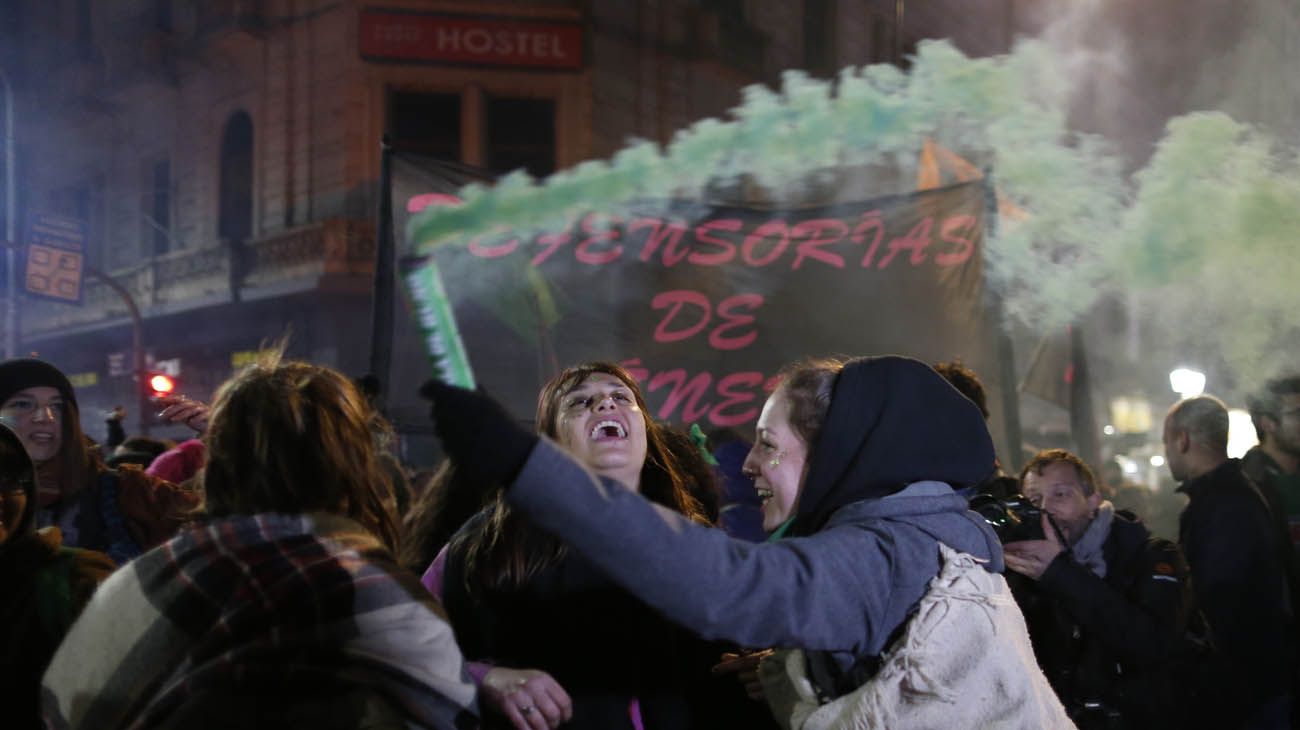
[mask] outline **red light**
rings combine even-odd
[[[164,374],[155,374],[149,378],[149,386],[156,395],[166,395],[172,393],[175,388],[175,382],[171,377]]]

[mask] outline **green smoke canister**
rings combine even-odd
[[[457,326],[454,313],[437,266],[432,257],[426,257],[409,263],[403,277],[407,290],[413,301],[417,322],[425,343],[435,377],[443,382],[471,390],[477,387],[467,352]]]

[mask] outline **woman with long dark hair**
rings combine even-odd
[[[693,721],[688,695],[695,677],[691,668],[707,666],[698,641],[604,577],[588,559],[571,551],[561,539],[541,530],[499,495],[451,540],[441,576],[436,563],[425,584],[440,594],[462,649],[469,659],[491,659],[496,667],[483,679],[481,701],[521,728],[554,726],[562,721],[571,728],[690,728]],[[546,384],[538,397],[537,430],[564,447],[577,460],[628,490],[699,525],[706,521],[691,491],[692,483],[660,425],[650,418],[639,386],[625,369],[604,361],[570,367]]]
[[[35,358],[17,358],[0,363],[0,421],[11,427],[20,438],[37,470],[39,490],[33,509],[38,527],[59,526],[66,545],[104,552],[119,565],[170,538],[187,519],[199,500],[199,494],[145,474],[137,465],[108,466],[83,434],[75,391],[65,375],[52,364]]]

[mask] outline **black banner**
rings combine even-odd
[[[478,381],[522,418],[531,419],[540,385],[564,366],[592,359],[614,360],[627,366],[641,381],[655,418],[710,427],[747,425],[755,419],[778,368],[800,357],[897,353],[932,361],[960,358],[978,371],[995,394],[994,323],[986,321],[981,267],[985,210],[984,187],[974,182],[915,194],[788,211],[682,201],[646,202],[615,213],[594,212],[563,229],[525,236],[504,232],[438,248],[435,253]],[[401,166],[395,168],[393,208],[398,233],[437,190],[400,180]],[[416,376],[394,372],[394,394],[428,376],[426,359],[412,351],[410,312],[394,352],[395,372],[419,362]]]

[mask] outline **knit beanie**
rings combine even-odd
[[[191,478],[202,469],[206,456],[206,449],[204,443],[196,438],[182,442],[172,449],[161,454],[145,469],[145,473],[173,483],[179,484]]]
[[[0,405],[17,393],[27,388],[43,386],[52,387],[59,391],[65,402],[75,408],[76,402],[74,390],[66,376],[57,368],[45,361],[33,358],[18,358],[0,362]]]

